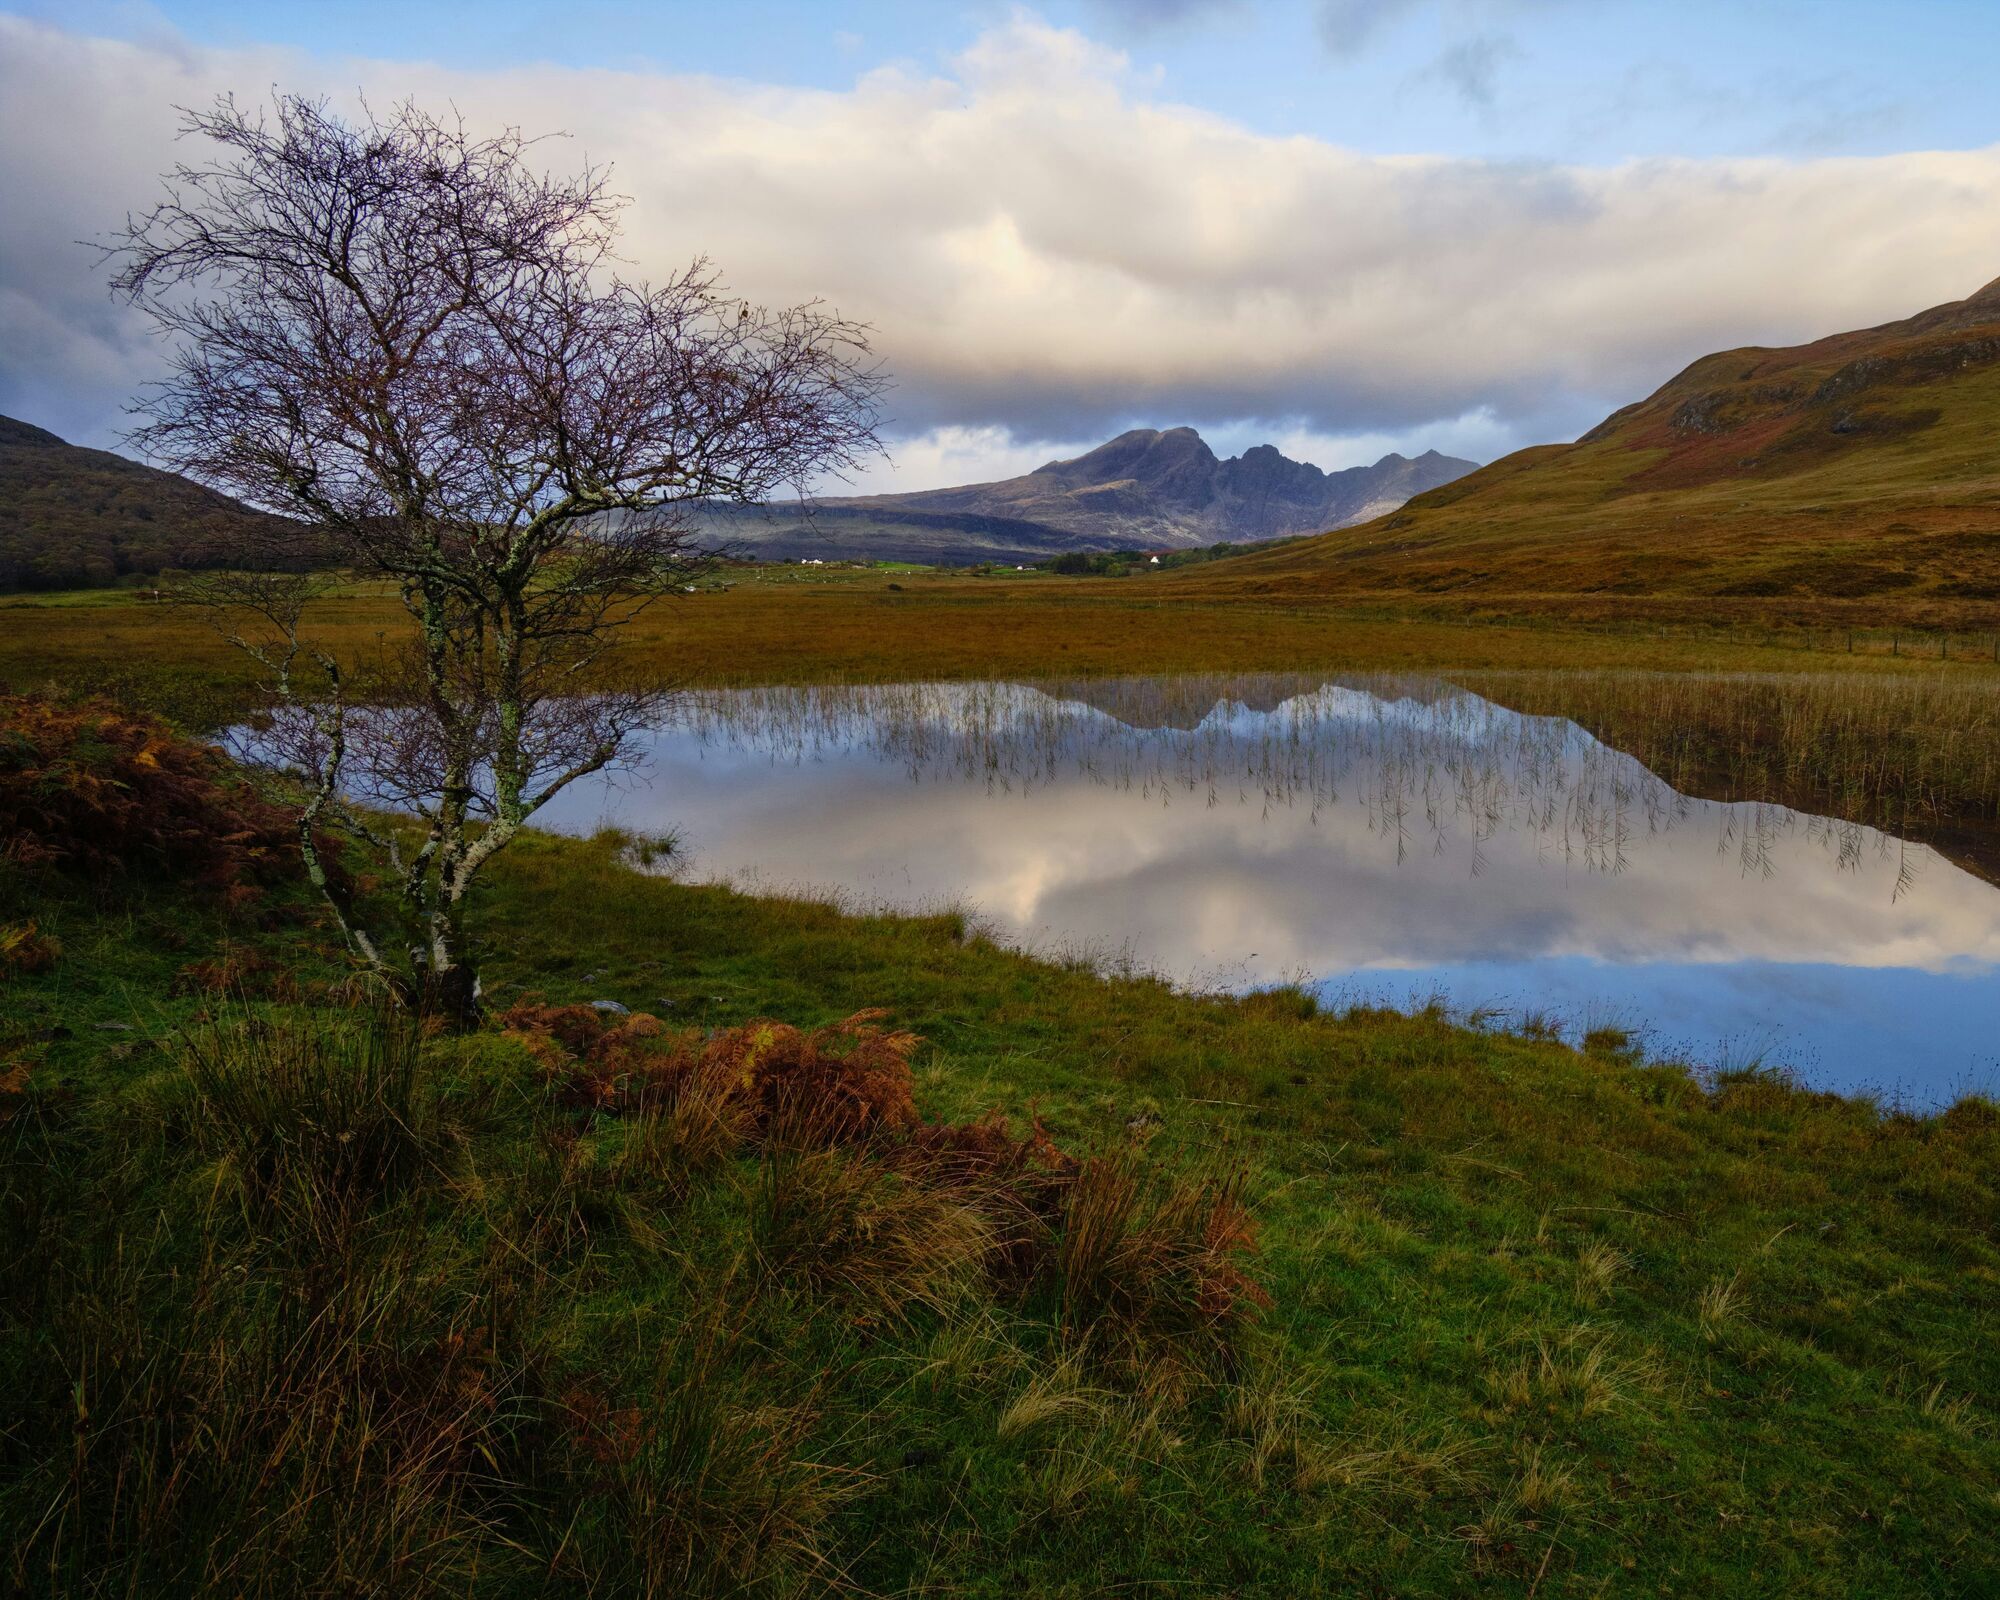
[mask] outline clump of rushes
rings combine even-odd
[[[335,1247],[367,1210],[445,1160],[454,1134],[441,1118],[419,1066],[421,1042],[407,1014],[387,1011],[329,1020],[241,1018],[200,1030],[187,1041],[179,1092],[161,1120],[167,1136],[213,1159],[215,1193],[233,1193],[248,1211],[281,1216],[283,1232],[302,1232]]]
[[[1078,1168],[1068,1194],[1055,1258],[1065,1325],[1080,1332],[1095,1330],[1129,1344],[1226,1362],[1234,1353],[1234,1337],[1245,1322],[1271,1303],[1267,1294],[1243,1271],[1242,1260],[1254,1247],[1255,1226],[1243,1202],[1240,1178],[1204,1185],[1152,1180],[1130,1156],[1091,1158]]]

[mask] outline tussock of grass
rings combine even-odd
[[[1096,1421],[1107,1414],[1119,1396],[1090,1382],[1088,1370],[1081,1353],[1073,1351],[1042,1370],[1001,1410],[994,1429],[1002,1440],[1019,1438],[1058,1422]]]
[[[245,1017],[200,1029],[183,1048],[182,1071],[161,1108],[164,1136],[212,1158],[215,1193],[233,1193],[248,1211],[280,1217],[282,1230],[305,1232],[335,1245],[366,1211],[444,1161],[453,1132],[440,1121],[435,1101],[418,1091],[419,1046],[410,1023],[401,1017],[380,1014],[355,1018]]]
[[[1603,1301],[1623,1274],[1631,1267],[1631,1261],[1626,1255],[1604,1240],[1594,1239],[1585,1244],[1576,1259],[1574,1296],[1580,1305],[1593,1306]]]
[[[753,1232],[761,1259],[782,1278],[836,1298],[870,1320],[900,1320],[922,1311],[946,1312],[971,1295],[990,1246],[989,1226],[974,1208],[916,1183],[874,1162],[835,1150],[773,1150],[764,1157]]]
[[[1092,1158],[1079,1167],[1066,1197],[1054,1262],[1066,1325],[1165,1349],[1198,1362],[1229,1358],[1241,1324],[1270,1302],[1267,1293],[1244,1272],[1240,1257],[1254,1246],[1255,1226],[1243,1203],[1241,1178],[1203,1185],[1176,1183],[1156,1189],[1128,1158]]]
[[[1733,1274],[1727,1279],[1717,1279],[1704,1286],[1696,1302],[1697,1319],[1703,1338],[1712,1344],[1718,1341],[1731,1325],[1743,1319],[1746,1299],[1740,1274]]]

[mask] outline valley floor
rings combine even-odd
[[[1975,672],[2000,666],[2000,620],[1986,611],[1917,624],[1877,604],[1526,596],[1461,602],[1409,595],[1317,595],[1214,578],[1222,563],[1190,572],[1112,580],[771,567],[730,571],[717,589],[664,601],[629,630],[610,669],[627,682],[715,685],[1222,671],[1556,669],[1707,671]],[[0,597],[0,684],[107,689],[193,713],[243,696],[244,663],[202,620],[124,590]],[[313,633],[365,670],[369,655],[402,636],[408,621],[392,593],[354,583],[338,588],[312,611]]]
[[[283,862],[260,855],[252,877],[151,872],[137,849],[93,870],[0,860],[0,1381],[0,1573],[18,1593],[1398,1594],[1983,1595],[2000,1565],[2000,1110],[1980,1099],[1919,1119],[1746,1072],[1711,1081],[1636,1060],[1608,1029],[1582,1048],[1468,1029],[1445,1015],[1325,1014],[1299,992],[1214,997],[997,948],[962,914],[894,918],[676,883],[631,870],[622,839],[529,836],[501,856],[478,906],[493,1023],[461,1038],[382,1020]],[[1350,609],[1160,605],[1139,588],[872,575],[697,595],[635,644],[638,668],[706,682],[1316,667],[1514,671],[1513,700],[1556,709],[1555,665],[1623,669],[1594,710],[1643,754],[1652,669],[1762,673],[1703,727],[1650,753],[1671,771],[1825,799],[1829,772],[1874,773],[1833,796],[1863,814],[1899,795],[1977,819],[1992,802],[1991,666],[1863,648],[1851,661],[1865,693],[1772,691],[1776,677],[1847,661],[1818,630],[1453,620]],[[195,727],[243,703],[233,662],[188,622],[126,597],[0,607],[0,679],[164,704]],[[862,1115],[797,1131],[754,1094],[784,1069]],[[355,591],[327,601],[326,618],[358,658],[393,627],[387,598]],[[804,1043],[791,1032],[882,1012]]]

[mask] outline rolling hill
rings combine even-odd
[[[1621,409],[1575,442],[1521,450],[1368,523],[1229,563],[1236,581],[1295,592],[1413,592],[1429,594],[1771,597],[1922,602],[1967,614],[2000,597],[2000,280],[1969,297],[1893,323],[1783,349],[1748,347],[1702,357],[1642,402]]]
[[[0,417],[0,590],[96,587],[129,575],[224,565],[262,565],[269,535],[290,530],[286,524],[190,480],[108,452],[71,445],[54,434],[15,419]]]
[[[1323,530],[1369,519],[1474,469],[1474,464],[1431,451],[1412,459],[1393,453],[1371,465],[1327,473],[1264,444],[1222,460],[1191,427],[1132,430],[1074,459],[1051,462],[1026,475],[997,482],[902,494],[823,498],[808,512],[780,507],[712,507],[705,523],[710,534],[752,554],[770,557],[870,557],[958,563],[1037,560],[1068,550],[1193,548],[1222,541],[1256,541]]]

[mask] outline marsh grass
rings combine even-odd
[[[1635,755],[1670,785],[1686,793],[1762,799],[1894,831],[1954,824],[2000,824],[2000,675],[1944,674],[1898,677],[1845,673],[1719,673],[1595,672],[1488,672],[1463,675],[1466,686],[1521,711],[1572,719],[1611,745]]]
[[[1466,598],[1401,595],[1325,597],[1288,578],[1274,583],[1233,562],[1159,582],[1002,581],[940,571],[891,593],[880,574],[842,573],[789,584],[753,580],[660,607],[628,634],[605,679],[625,686],[698,683],[709,686],[1047,677],[1052,671],[1094,676],[1236,672],[1529,669],[1798,672],[1802,659],[1832,671],[1927,676],[1953,664],[1891,652],[1892,625],[1903,612],[1967,629],[1956,655],[1975,676],[1993,648],[1991,605],[1885,598],[1859,602],[1536,594]],[[204,731],[239,719],[252,705],[244,665],[195,618],[115,592],[0,601],[0,682],[104,692]],[[314,606],[313,626],[365,687],[371,663],[409,625],[394,596],[370,584],[346,584]],[[1855,654],[1844,643],[1854,628],[1863,642]]]

